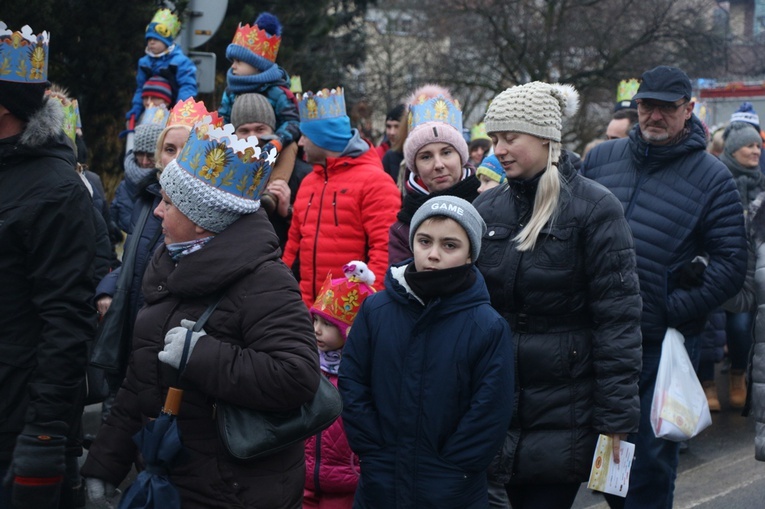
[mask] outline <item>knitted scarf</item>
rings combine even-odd
[[[743,205],[746,210],[750,202],[755,199],[760,192],[765,190],[765,176],[760,170],[759,166],[748,168],[743,166],[733,157],[725,151],[720,155],[720,159],[728,168],[733,176],[739,191]]]
[[[460,197],[471,203],[478,195],[478,189],[480,186],[480,181],[474,177],[475,173],[471,168],[466,166],[463,170],[463,179],[453,186],[445,190],[429,193],[419,179],[412,172],[407,183],[408,193],[405,198],[402,208],[397,215],[397,220],[409,225],[414,214],[421,205],[431,198],[444,195]]]
[[[182,258],[201,249],[208,242],[214,238],[214,236],[209,236],[207,237],[184,242],[174,243],[167,245],[167,249],[170,256],[176,263]]]
[[[273,65],[267,70],[254,75],[250,75],[242,76],[234,75],[230,67],[227,73],[227,88],[231,93],[240,94],[254,92],[258,85],[268,84],[277,85],[283,85],[283,70],[277,65]]]
[[[339,371],[342,349],[330,351],[319,351],[320,364],[320,368],[324,371],[331,374],[337,375]]]

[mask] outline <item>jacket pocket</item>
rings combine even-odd
[[[561,269],[572,267],[575,262],[575,240],[572,227],[564,228],[553,227],[543,229],[539,234],[536,245],[532,252],[533,263],[536,267],[550,269]]]
[[[495,224],[487,225],[487,230],[482,239],[482,246],[479,258],[479,265],[486,267],[496,267],[501,263],[507,249],[512,249],[512,242],[510,238],[513,230],[507,225]]]

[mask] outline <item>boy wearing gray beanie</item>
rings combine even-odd
[[[384,290],[367,297],[359,310],[344,349],[338,385],[344,401],[343,422],[349,443],[363,464],[355,501],[363,506],[395,507],[398,500],[408,500],[412,506],[479,508],[488,507],[487,469],[505,436],[512,415],[514,374],[513,346],[508,323],[491,307],[485,281],[474,265],[487,226],[471,203],[453,196],[439,196],[426,201],[412,217],[410,243],[414,257],[388,269]],[[453,482],[455,472],[460,472],[459,484]]]

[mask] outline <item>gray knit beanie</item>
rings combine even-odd
[[[433,216],[444,216],[454,220],[464,229],[470,242],[470,252],[472,264],[476,262],[481,248],[481,240],[487,229],[485,222],[470,202],[458,197],[445,195],[428,199],[415,213],[410,224],[409,243],[410,249],[414,252],[414,238],[417,230],[424,221]]]
[[[725,130],[723,135],[724,143],[724,151],[731,156],[740,149],[753,143],[757,143],[761,148],[762,140],[760,134],[752,124],[744,121],[737,121],[731,123]]]
[[[561,142],[562,120],[563,116],[571,117],[577,111],[579,102],[576,90],[569,85],[557,84],[549,84],[541,82],[533,82],[506,89],[493,99],[485,116],[486,133],[507,132],[523,133],[558,142]]]
[[[153,156],[156,150],[157,141],[165,125],[153,124],[143,124],[135,127],[134,142],[133,152],[149,153]]]
[[[237,96],[234,103],[231,114],[231,123],[237,128],[242,125],[255,122],[265,124],[275,131],[276,122],[273,108],[265,96],[257,93],[249,93]]]

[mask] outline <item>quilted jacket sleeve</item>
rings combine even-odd
[[[368,267],[375,275],[382,275],[387,272],[389,252],[388,250],[389,230],[396,220],[396,215],[402,206],[399,192],[395,184],[381,172],[374,172],[374,176],[365,187],[362,199],[361,219],[368,246]],[[383,289],[383,277],[378,277],[374,285],[377,290]]]
[[[587,221],[584,240],[589,299],[593,326],[593,350],[595,374],[594,413],[594,428],[602,433],[629,433],[637,431],[640,409],[637,384],[641,369],[641,338],[640,323],[642,304],[640,296],[635,254],[631,231],[618,201],[610,192],[603,195],[595,205]]]

